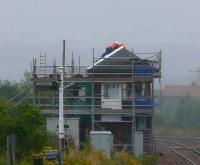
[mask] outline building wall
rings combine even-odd
[[[69,138],[74,141],[75,146],[78,148],[79,148],[79,118],[65,118],[64,122],[64,126],[65,136]],[[46,121],[47,119],[47,123],[46,125],[47,131],[56,133],[58,136],[58,118],[47,118]]]
[[[196,97],[200,97],[200,85],[166,85],[163,91],[163,95],[166,96],[177,96],[181,97],[188,96]]]

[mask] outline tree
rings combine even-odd
[[[9,100],[17,103],[18,102],[28,95],[30,94],[32,84],[31,82],[31,78],[32,74],[31,73],[26,71],[25,73],[24,71],[24,77],[18,82],[7,80],[0,80],[0,98],[2,98],[3,97],[8,99]]]
[[[3,150],[4,152],[6,145],[6,136],[7,136],[13,133],[14,131],[15,123],[15,119],[11,117],[12,115],[13,114],[9,112],[13,112],[12,111],[13,106],[10,104],[8,104],[6,99],[4,98],[2,99],[1,97],[0,102],[0,131],[1,129],[0,138],[0,150]]]
[[[175,116],[175,122],[176,126],[180,127],[189,128],[199,128],[200,126],[200,122],[199,118],[200,114],[200,100],[198,99],[187,96],[183,98],[182,98],[178,105],[177,110]]]
[[[0,128],[1,132],[0,137],[1,149],[5,150],[5,146],[6,136],[7,136],[14,133],[16,135],[17,139],[17,154],[20,156],[28,154],[31,152],[35,152],[39,151],[45,146],[48,134],[47,134],[45,126],[45,119],[44,117],[39,110],[32,106],[30,103],[26,102],[22,103],[20,106],[16,107],[14,105],[3,102],[5,103],[1,104],[0,105]]]
[[[16,122],[17,120],[16,128],[16,132],[18,140],[17,142],[18,150],[19,153],[26,153],[30,151],[39,151],[42,149],[46,142],[47,136],[47,134],[45,126],[45,119],[41,112],[30,104],[29,103],[25,103],[15,109],[16,113]]]
[[[15,96],[16,94],[20,92],[19,84],[16,82],[12,82],[8,80],[1,81],[0,79],[0,97],[4,97],[9,99]]]
[[[157,111],[155,111],[155,125],[158,127],[170,127],[189,128],[200,128],[200,122],[199,118],[200,114],[200,98],[196,98],[188,96],[184,96],[186,97],[179,97],[165,98],[167,99],[163,101],[162,108],[162,112],[160,116],[160,113]]]

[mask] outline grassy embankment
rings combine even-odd
[[[137,158],[137,159],[133,157],[129,154],[124,152],[118,153],[114,156],[110,158],[105,156],[102,152],[99,152],[91,150],[86,149],[81,151],[74,149],[70,149],[68,154],[66,154],[65,159],[65,165],[153,165],[156,163],[157,159],[156,157],[152,156]],[[32,157],[28,157],[30,158],[26,158],[26,160],[22,160],[17,162],[16,165],[32,165]],[[0,165],[5,165],[6,163],[6,158],[5,154],[1,154],[0,157]],[[45,161],[44,165],[57,165],[51,162]]]

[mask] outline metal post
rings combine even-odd
[[[11,136],[7,136],[7,165],[14,165],[15,163],[15,159],[16,145],[16,136],[14,135],[9,135]]]
[[[63,68],[65,65],[65,40],[63,40],[63,51],[62,64]]]
[[[153,153],[154,151],[154,144],[155,146],[154,141],[154,119],[155,115],[154,108],[154,79],[152,82],[152,102],[153,106],[153,110],[152,114],[153,112],[152,117],[152,138],[151,143],[152,141],[152,149],[151,147]]]
[[[92,108],[91,111],[92,109],[91,114],[91,119],[92,127],[92,131],[94,131],[94,47],[93,49],[93,72],[92,77],[93,75],[92,80]]]
[[[132,107],[131,105],[132,113],[132,132],[131,130],[132,140],[131,138],[132,142],[132,153],[134,156],[134,143],[135,129],[136,129],[135,126],[135,90],[134,75],[134,67],[133,54],[132,55],[132,61],[131,59],[132,63],[132,76],[131,74],[132,78],[132,82],[131,80],[132,86]],[[132,52],[133,53],[133,49]]]
[[[162,115],[162,84],[161,77],[159,78],[160,90],[160,118]],[[161,62],[162,58],[162,51],[160,51],[159,65],[160,73],[161,73],[161,64],[162,60]],[[161,75],[162,74],[160,74],[160,75]]]
[[[36,104],[36,86],[35,88],[36,84],[34,82],[32,85],[32,102],[34,107]]]
[[[161,78],[159,78],[159,82],[160,90],[159,88],[160,92],[160,99],[159,97],[160,101],[159,99],[160,103],[159,102],[160,106],[159,104],[160,108],[160,115],[159,115],[161,119],[162,115],[162,89]]]
[[[32,97],[33,97],[32,102],[35,107],[36,101],[36,85],[33,81],[32,85],[33,89],[32,88],[33,92]],[[37,59],[33,58],[33,69],[32,78],[35,78],[36,70],[36,60]]]
[[[75,70],[74,59],[73,53],[72,51],[71,64],[71,72],[74,77]]]
[[[45,75],[46,73],[46,61],[47,63],[46,56],[46,51],[44,56],[45,60],[44,58],[45,63],[44,61],[45,65],[44,63],[45,67],[44,65],[45,68],[44,71],[45,69]]]
[[[80,55],[79,57],[79,61],[78,59],[79,65],[79,74],[81,74],[80,71],[81,73],[80,64]]]
[[[11,157],[10,144],[10,140],[8,135],[7,137],[7,141],[6,139],[7,145],[7,165],[12,165]]]
[[[59,145],[60,161],[60,165],[64,165],[64,120],[63,105],[63,67],[59,67],[60,82],[59,91]]]

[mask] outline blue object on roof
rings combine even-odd
[[[159,69],[156,68],[152,66],[147,65],[141,66],[142,65],[139,66],[135,65],[137,66],[133,66],[135,67],[133,68],[135,76],[153,76],[154,73],[159,72]]]

